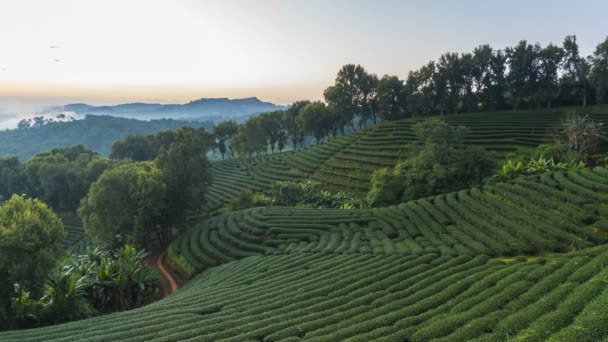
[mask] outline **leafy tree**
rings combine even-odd
[[[335,84],[327,88],[324,93],[325,100],[330,107],[336,112],[337,127],[344,127],[347,123],[352,123],[355,116],[359,116],[364,120],[375,116],[374,112],[375,84],[377,80],[377,76],[368,74],[361,65],[347,64],[341,68],[335,80]]]
[[[54,324],[90,317],[94,315],[95,311],[87,299],[87,289],[90,285],[89,274],[81,274],[74,272],[74,268],[67,265],[50,273],[42,300],[45,304],[46,317]]]
[[[112,149],[109,157],[113,159],[129,159],[135,161],[146,161],[154,159],[159,152],[155,148],[155,144],[153,136],[149,135],[129,135],[122,139],[114,142],[112,145]]]
[[[564,104],[582,104],[583,107],[587,105],[589,82],[589,76],[590,66],[586,59],[580,56],[578,45],[576,41],[576,36],[567,36],[563,43],[563,51],[564,55],[562,61],[562,65],[563,75],[560,80],[560,96]]]
[[[24,291],[29,292],[32,297],[39,298],[48,272],[54,265],[60,252],[58,243],[63,239],[64,233],[63,224],[58,216],[42,202],[36,199],[28,199],[14,194],[10,199],[0,206],[0,280],[0,295],[2,307],[6,313],[12,314],[11,299],[16,295],[14,285],[18,284],[19,291],[18,298],[22,297]]]
[[[301,132],[297,123],[296,119],[300,113],[300,112],[310,101],[303,100],[305,101],[297,101],[292,104],[288,109],[284,111],[284,115],[283,122],[288,135],[290,136],[292,141],[293,149],[296,150],[299,142],[301,147],[304,141],[305,133]]]
[[[549,45],[539,51],[538,58],[539,62],[538,71],[538,86],[536,92],[537,104],[546,103],[546,108],[551,108],[551,104],[558,94],[558,71],[563,59],[563,50],[559,47],[550,43]]]
[[[222,159],[224,159],[226,151],[227,151],[226,144],[238,131],[238,125],[235,121],[231,120],[227,120],[219,123],[213,129],[213,133],[217,139],[217,143],[219,151],[222,156]]]
[[[10,157],[8,158],[0,158],[0,197],[9,198],[13,194],[22,194],[26,191],[27,183],[22,171],[22,166],[17,157]]]
[[[57,211],[74,211],[79,205],[80,201],[86,194],[90,185],[105,168],[112,167],[111,163],[100,162],[101,157],[96,152],[86,149],[82,144],[69,147],[58,148],[37,155],[23,165],[23,174],[27,183],[27,194],[42,200]]]
[[[381,206],[457,190],[479,184],[492,171],[494,164],[490,154],[482,148],[464,145],[465,128],[450,126],[438,120],[426,120],[415,125],[415,131],[419,141],[419,146],[410,146],[419,152],[414,156],[398,163],[393,169],[382,169],[375,172],[372,179],[371,188],[367,196],[369,206]]]
[[[337,133],[336,118],[331,110],[323,103],[319,101],[316,101],[308,104],[302,108],[296,120],[299,130],[308,135],[313,135],[318,142],[321,142],[330,132],[335,134]]]
[[[597,46],[591,58],[592,67],[590,76],[595,87],[597,104],[608,103],[608,36],[604,41]]]
[[[407,110],[413,116],[419,115],[424,116],[431,114],[435,109],[436,92],[435,83],[436,79],[435,74],[435,63],[431,61],[419,69],[420,70],[411,71],[408,75],[405,86],[406,90]]]
[[[514,47],[510,47],[506,49],[507,61],[509,69],[509,73],[507,79],[509,86],[511,101],[513,108],[517,109],[521,103],[528,101],[533,97],[537,84],[539,67],[538,58],[541,48],[539,44],[532,45],[527,43],[527,41],[523,40]]]
[[[402,80],[395,76],[384,75],[377,83],[378,109],[378,116],[385,120],[395,120],[405,118],[407,113],[406,111],[407,101],[406,103],[405,87]]]
[[[166,242],[165,230],[169,228],[160,225],[162,211],[166,209],[166,185],[159,169],[152,162],[141,162],[123,165],[105,172],[100,177],[91,187],[89,192],[82,201],[81,206],[78,212],[83,221],[87,233],[92,237],[99,240],[108,240],[117,235],[127,235],[133,237],[140,244],[145,245],[149,244],[149,234],[155,234],[161,243]]]
[[[163,229],[164,236],[160,239],[163,244],[171,240],[173,229],[182,229],[189,216],[201,210],[206,202],[207,187],[210,182],[210,175],[208,171],[207,149],[205,145],[208,136],[203,129],[196,130],[189,127],[182,127],[176,131],[176,138],[174,143],[166,150],[162,152],[156,160],[156,164],[162,175],[162,180],[166,187],[165,204],[160,225]]]
[[[266,138],[260,124],[260,120],[256,117],[250,117],[247,121],[239,126],[237,134],[236,133],[232,140],[232,145],[241,157],[248,156],[249,166],[251,169],[253,154],[256,153],[265,152]]]

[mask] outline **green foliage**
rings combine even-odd
[[[60,253],[59,243],[63,238],[64,231],[62,223],[58,216],[41,201],[14,195],[0,206],[0,279],[0,297],[2,301],[1,305],[5,313],[12,318],[11,299],[16,295],[14,285],[18,283],[20,297],[25,290],[33,297],[38,297],[42,291],[47,272],[53,267]]]
[[[273,184],[271,190],[272,197],[272,201],[273,205],[286,206],[294,206],[303,200],[305,195],[305,191],[304,187],[302,183],[291,182],[287,181],[281,181]]]
[[[342,192],[333,193],[322,189],[318,183],[307,181],[301,183],[285,181],[281,181],[273,184],[271,191],[271,204],[278,206],[303,206],[317,208],[330,208],[349,209],[360,208],[364,206],[363,201],[348,193]]]
[[[165,227],[161,241],[166,242],[170,241],[173,228],[182,228],[190,216],[202,210],[203,206],[206,202],[205,195],[207,191],[207,187],[211,180],[208,171],[208,161],[206,155],[205,139],[207,138],[204,130],[197,130],[187,127],[177,129],[175,142],[160,154],[155,162],[161,174],[161,178],[165,186],[165,204],[161,214],[160,224]]]
[[[82,201],[81,206],[78,212],[84,223],[85,229],[90,236],[99,240],[108,240],[117,235],[128,235],[134,237],[138,244],[146,245],[150,243],[149,234],[156,234],[159,239],[162,233],[159,223],[161,219],[160,215],[166,207],[166,185],[163,181],[161,171],[151,162],[142,162],[123,165],[105,172],[101,176],[91,187],[89,192]]]
[[[254,193],[250,190],[243,190],[239,195],[234,198],[228,203],[227,208],[229,211],[233,211],[243,209],[266,205],[268,201],[263,194],[258,193]]]
[[[368,193],[367,200],[370,206],[381,206],[457,190],[479,184],[492,170],[494,163],[489,152],[482,148],[474,146],[465,146],[463,142],[467,129],[461,126],[455,127],[436,119],[430,119],[418,123],[414,126],[414,130],[420,144],[417,155],[400,162],[392,169],[381,169],[375,172],[372,178],[371,188]]]
[[[494,181],[504,181],[514,179],[522,176],[539,174],[554,171],[566,171],[571,170],[575,171],[585,167],[585,163],[582,161],[572,160],[569,162],[557,162],[552,158],[548,159],[542,156],[541,156],[536,159],[531,159],[525,163],[521,161],[515,162],[513,160],[509,160],[502,165],[501,169],[493,178]]]
[[[195,275],[196,271],[194,267],[188,263],[188,262],[184,257],[180,255],[175,252],[171,245],[167,250],[166,262],[170,266],[172,270],[174,270],[185,280],[189,280]]]
[[[0,131],[0,140],[4,142],[0,148],[0,156],[17,156],[22,161],[27,160],[34,155],[52,148],[82,144],[87,148],[104,155],[110,154],[112,143],[129,135],[140,134],[149,134],[164,130],[173,130],[186,125],[194,127],[203,127],[210,131],[212,127],[212,122],[189,122],[170,119],[165,119],[145,121],[107,116],[86,115],[85,119],[66,122],[55,122],[31,128]]]
[[[587,115],[582,115],[574,113],[569,113],[562,121],[560,127],[560,132],[563,143],[567,145],[572,151],[586,160],[590,160],[590,157],[601,152],[601,144],[606,141],[606,137],[602,122],[597,122],[593,120]]]

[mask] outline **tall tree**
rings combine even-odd
[[[335,118],[334,113],[322,102],[318,101],[307,104],[300,112],[296,120],[300,130],[304,132],[308,135],[313,135],[318,142],[321,142],[330,132],[334,132],[338,129],[335,125]]]
[[[537,88],[535,94],[537,104],[545,103],[547,108],[551,108],[552,100],[556,98],[558,94],[558,72],[563,56],[563,51],[560,47],[550,44],[538,52],[538,79]]]
[[[293,148],[294,150],[297,149],[298,142],[302,146],[304,139],[304,133],[300,131],[299,127],[296,122],[296,119],[300,112],[303,107],[310,103],[310,101],[305,100],[294,102],[288,109],[284,111],[284,118],[283,120],[287,134],[291,137]]]
[[[378,78],[373,75],[368,74],[361,65],[347,64],[341,68],[335,80],[335,84],[327,88],[324,92],[324,96],[327,103],[337,115],[338,125],[343,126],[347,124],[352,124],[355,117],[359,117],[363,118],[372,116],[374,112],[375,80]]]
[[[588,92],[589,86],[589,75],[590,67],[586,59],[580,56],[578,45],[576,41],[576,36],[567,36],[563,43],[563,53],[562,66],[563,74],[560,80],[560,97],[564,104],[582,104],[583,107],[587,105]]]
[[[591,79],[596,91],[596,100],[597,104],[608,103],[608,36],[604,41],[597,46],[591,58],[592,67],[591,72]]]
[[[378,116],[385,120],[395,120],[403,118],[406,116],[406,105],[407,105],[405,93],[405,87],[403,81],[396,76],[384,75],[378,82],[377,86],[378,106]]]
[[[188,127],[182,127],[176,131],[175,142],[166,150],[162,152],[155,161],[162,175],[166,187],[166,205],[162,217],[162,226],[171,227],[164,232],[168,235],[164,241],[170,241],[173,230],[183,228],[189,216],[201,210],[206,201],[206,193],[210,178],[208,171],[208,161],[206,156],[208,139],[209,135],[202,129],[196,129]]]
[[[167,188],[160,171],[152,162],[139,162],[126,164],[104,172],[101,176],[92,186],[86,197],[82,201],[81,206],[78,212],[83,220],[85,228],[88,234],[96,239],[103,240],[110,240],[117,235],[132,236],[138,244],[147,246],[150,241],[149,237],[156,235],[160,244],[167,243],[168,234],[166,230],[171,229],[171,225],[163,225],[161,214],[166,210],[166,198]]]
[[[39,298],[42,292],[43,286],[49,270],[53,267],[60,254],[59,243],[63,238],[64,234],[63,224],[58,216],[42,202],[36,199],[28,199],[14,194],[10,199],[0,206],[0,304],[4,312],[11,314],[11,299],[22,294],[15,294],[15,285],[18,284],[19,291],[27,291],[35,298]],[[0,320],[0,326],[5,324],[4,320]]]
[[[515,47],[510,47],[506,49],[508,68],[509,66],[509,73],[507,77],[509,84],[509,90],[511,103],[514,109],[518,109],[522,103],[530,102],[534,95],[534,91],[537,87],[538,73],[538,55],[541,49],[539,44],[533,45],[522,39]]]
[[[226,147],[226,143],[229,143],[231,138],[237,133],[238,129],[238,125],[235,121],[231,120],[227,120],[219,123],[214,127],[213,132],[217,140],[218,148],[221,154],[223,160],[227,150]]]

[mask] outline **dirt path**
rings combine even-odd
[[[163,291],[166,296],[173,293],[177,290],[178,286],[177,282],[171,273],[166,268],[163,262],[166,255],[166,251],[164,251],[158,255],[155,260],[155,266],[161,275],[166,279],[165,286],[163,286]]]

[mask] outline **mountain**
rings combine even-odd
[[[227,119],[242,119],[254,114],[283,109],[287,107],[278,105],[268,102],[264,102],[255,97],[237,99],[219,98],[203,98],[183,104],[136,103],[129,103],[110,106],[94,106],[82,103],[70,104],[52,108],[47,112],[73,112],[79,114],[108,115],[118,117],[134,118],[148,120],[152,119],[171,118],[175,119],[196,121],[205,120],[219,121]]]

